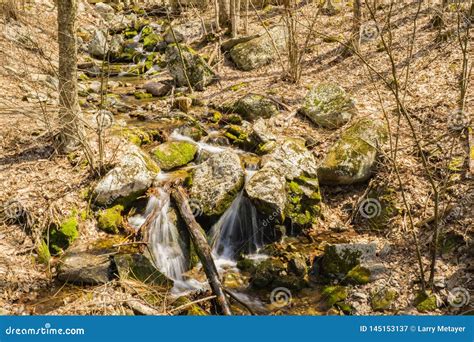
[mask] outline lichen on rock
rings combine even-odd
[[[193,160],[198,150],[198,146],[190,142],[182,141],[170,141],[162,144],[157,147],[151,151],[152,156],[162,170],[170,170],[187,164]]]

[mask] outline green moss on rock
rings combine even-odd
[[[372,294],[371,299],[371,305],[373,310],[376,311],[384,311],[390,309],[394,300],[398,297],[398,293],[395,290],[391,289],[387,289],[385,288]]]
[[[55,224],[51,225],[49,232],[49,245],[51,254],[55,255],[60,253],[69,247],[79,235],[78,230],[78,222],[77,215],[74,211],[70,216],[66,218],[61,222],[59,226]]]
[[[242,115],[242,117],[248,120],[255,120],[261,117],[264,118],[269,118],[279,113],[278,105],[272,100],[264,96],[256,94],[247,94],[236,102],[234,105],[234,111]]]
[[[185,165],[192,161],[197,153],[198,149],[196,145],[192,143],[183,141],[172,141],[161,144],[151,151],[152,155],[161,169],[168,170]]]
[[[305,228],[318,220],[316,219],[320,216],[321,210],[320,206],[321,198],[318,180],[315,178],[311,178],[303,176],[300,176],[287,183],[287,187],[288,201],[285,210],[285,216],[291,219],[293,223]]]
[[[348,295],[347,290],[345,287],[341,286],[327,286],[323,288],[322,293],[323,297],[325,300],[328,306],[331,307],[338,303],[342,302],[346,299]]]
[[[139,100],[148,99],[153,97],[153,95],[149,93],[143,92],[138,91],[140,92],[134,92],[134,97]]]
[[[98,228],[108,233],[117,234],[119,231],[123,224],[123,220],[122,213],[124,209],[124,205],[115,205],[115,206],[100,211],[97,218]]]
[[[436,310],[438,306],[437,305],[437,300],[435,295],[433,294],[420,292],[416,297],[414,303],[418,311],[423,313],[426,312],[431,312]]]
[[[345,279],[347,283],[356,284],[367,284],[370,280],[370,270],[362,266],[358,265],[352,269],[348,272]]]

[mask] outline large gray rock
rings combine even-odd
[[[351,184],[367,180],[371,175],[376,161],[378,144],[383,143],[387,137],[387,133],[384,123],[370,117],[360,120],[343,132],[339,139],[329,150],[325,158],[319,167],[318,174],[320,182],[326,184]]]
[[[251,121],[255,120],[259,118],[268,118],[279,113],[278,106],[275,102],[268,98],[261,95],[255,94],[248,94],[238,100],[234,105],[234,111],[242,115],[244,119]]]
[[[102,284],[109,282],[112,276],[110,255],[109,257],[109,251],[88,250],[86,246],[78,246],[69,249],[61,259],[58,271],[58,279],[65,282],[80,284],[89,284],[93,285]]]
[[[220,153],[211,155],[206,161],[201,164],[194,170],[190,192],[190,200],[193,205],[196,212],[202,213],[207,216],[220,215],[229,207],[233,200],[244,184],[244,171],[239,156],[235,153],[231,151],[225,151]]]
[[[177,43],[181,43],[190,44],[201,39],[204,35],[204,30],[201,21],[190,21],[182,24],[174,25],[173,27],[174,37],[170,27],[166,32],[164,36],[165,41],[169,44],[179,42]]]
[[[167,95],[171,88],[168,84],[157,81],[152,80],[144,84],[143,88],[144,88],[146,92],[151,93],[153,96],[160,97]]]
[[[356,112],[355,104],[343,88],[333,83],[323,83],[311,89],[306,96],[304,104],[300,111],[304,114],[312,121],[316,124],[325,128],[335,129],[349,122],[352,117]]]
[[[111,5],[101,2],[97,2],[94,7],[96,12],[103,18],[106,20],[111,20],[113,17],[115,12]]]
[[[307,150],[302,139],[287,139],[276,143],[277,147],[268,155],[261,157],[262,168],[253,175],[245,186],[246,193],[256,206],[260,212],[275,216],[281,222],[287,217],[300,226],[308,226],[319,216],[320,210],[319,204],[321,200],[317,175],[317,163],[311,152]]]
[[[159,167],[138,147],[132,144],[128,144],[123,147],[121,155],[116,166],[105,175],[98,183],[94,189],[93,194],[96,203],[100,205],[109,205],[115,202],[128,201],[145,192],[151,185],[155,176],[159,171]]]
[[[268,167],[264,167],[252,176],[245,186],[245,189],[248,196],[260,211],[265,214],[274,216],[281,222],[284,218],[284,213],[287,200],[286,185],[285,177],[276,170]]]
[[[249,71],[270,63],[278,58],[278,52],[283,55],[285,54],[284,50],[286,49],[287,34],[284,26],[277,26],[269,29],[269,32],[272,38],[271,39],[267,32],[262,33],[259,37],[236,45],[230,50],[230,56],[238,68],[242,70]]]
[[[170,72],[177,86],[181,87],[184,86],[189,86],[186,78],[186,74],[192,87],[197,90],[204,90],[205,87],[217,79],[215,74],[202,57],[190,48],[184,45],[180,45],[182,56],[186,64],[186,68],[184,68],[178,48],[176,44],[170,44],[166,51],[166,58]]]
[[[89,41],[88,50],[89,54],[93,56],[98,58],[102,58],[106,55],[109,48],[109,44],[108,44],[106,35],[102,30],[96,29],[90,42]]]

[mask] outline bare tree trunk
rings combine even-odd
[[[216,31],[220,31],[220,27],[219,16],[220,18],[219,0],[214,0],[215,18],[215,29]]]
[[[62,151],[67,152],[75,149],[79,146],[83,133],[82,117],[77,94],[77,53],[75,31],[75,23],[77,11],[77,0],[58,0],[57,4],[58,10],[58,14],[57,18],[58,28],[59,62],[59,103],[60,107],[59,114],[59,119],[62,127],[61,134],[61,147]]]
[[[244,23],[244,34],[247,35],[249,34],[248,22],[249,16],[249,0],[244,0],[244,8],[245,12]]]
[[[172,192],[172,196],[177,204],[180,213],[187,226],[193,243],[199,258],[202,263],[205,272],[212,290],[215,295],[218,306],[222,314],[227,315],[232,315],[231,310],[224,293],[214,261],[211,254],[211,250],[206,238],[200,225],[196,221],[188,202],[186,193],[182,187],[179,187]]]
[[[231,26],[231,34],[232,38],[237,36],[239,32],[240,20],[240,0],[230,0],[230,6]]]
[[[228,27],[230,22],[230,0],[218,0],[219,2],[219,22],[221,27]]]
[[[351,43],[352,47],[355,51],[359,51],[359,38],[361,27],[361,0],[354,0],[353,7],[353,18],[352,37],[352,41]]]

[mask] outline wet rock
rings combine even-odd
[[[252,274],[250,282],[253,287],[258,289],[265,288],[272,289],[278,287],[284,287],[293,290],[300,290],[306,286],[306,281],[300,276],[288,273],[287,267],[284,262],[277,258],[269,258],[259,263]]]
[[[109,48],[109,44],[108,44],[106,35],[102,30],[96,29],[93,34],[93,36],[88,46],[88,52],[93,56],[101,59],[106,55]]]
[[[431,293],[427,293],[419,292],[416,297],[414,301],[415,306],[418,311],[422,313],[435,311],[438,307],[438,303],[436,295]]]
[[[256,172],[250,179],[245,186],[245,190],[248,196],[259,210],[260,212],[277,217],[277,221],[283,222],[284,218],[284,213],[287,200],[286,187],[286,182],[285,177],[276,170],[271,168],[263,168]]]
[[[332,279],[337,279],[341,280],[345,279],[348,273],[356,267],[366,262],[375,258],[377,247],[376,243],[343,243],[339,244],[326,245],[323,257],[313,265],[313,273]],[[362,276],[367,273],[363,270]]]
[[[259,211],[276,216],[279,222],[283,222],[285,217],[289,217],[293,223],[303,226],[309,225],[319,216],[320,210],[319,206],[321,199],[317,177],[316,161],[311,152],[306,149],[303,139],[287,139],[277,145],[270,154],[262,157],[262,168],[254,174],[246,184],[245,189],[249,197],[254,203]]]
[[[259,118],[268,118],[279,113],[278,106],[275,102],[268,98],[264,96],[256,94],[248,94],[238,100],[234,105],[234,112],[241,114],[244,119],[251,121],[255,120]]]
[[[103,284],[109,282],[112,276],[111,265],[111,261],[109,257],[108,251],[90,250],[85,246],[78,246],[67,251],[60,261],[58,272],[58,279],[65,282],[80,284],[87,284],[94,285]]]
[[[231,49],[230,54],[231,58],[239,69],[247,71],[252,70],[270,63],[278,58],[278,51],[284,55],[283,51],[286,47],[286,29],[282,26],[277,26],[268,30],[272,38],[265,32],[258,37],[253,39],[236,45]]]
[[[333,129],[340,127],[348,122],[356,112],[355,103],[349,96],[342,87],[332,83],[325,83],[311,89],[306,96],[304,104],[300,111],[307,116],[312,121],[316,124],[323,127]]]
[[[194,170],[190,190],[190,199],[199,211],[207,216],[220,215],[228,208],[235,197],[244,184],[244,171],[239,156],[235,153],[231,151],[224,151],[224,152],[213,154],[207,160],[201,164]]]
[[[173,286],[173,281],[157,270],[150,260],[144,255],[136,253],[137,254],[121,254],[113,256],[118,275],[122,279],[132,278],[145,283],[170,288]]]
[[[304,277],[307,273],[307,267],[306,262],[304,258],[300,256],[295,256],[295,257],[289,260],[288,263],[288,271],[291,273],[295,274],[295,275]]]
[[[146,83],[145,83],[143,87],[145,91],[151,94],[156,97],[160,97],[165,96],[168,94],[171,89],[171,86],[165,83],[155,81],[151,81]]]
[[[190,48],[184,45],[180,45],[182,56],[185,62],[186,68],[184,68],[178,48],[176,44],[170,44],[166,50],[166,59],[168,63],[168,67],[178,87],[189,86],[186,78],[186,74],[192,87],[198,90],[204,90],[205,87],[217,79],[216,78],[215,74],[202,57],[196,52]]]
[[[93,193],[93,197],[98,205],[109,205],[115,202],[119,202],[124,205],[131,200],[144,193],[151,185],[154,178],[159,171],[159,167],[138,147],[132,144],[126,144],[122,149],[121,153],[116,166],[105,175],[98,183],[95,187]]]
[[[187,164],[193,160],[198,150],[196,145],[192,143],[184,141],[170,141],[162,144],[157,147],[151,151],[153,159],[155,160],[161,169],[166,170],[170,170],[174,168],[182,166]]]
[[[367,180],[371,175],[376,161],[378,144],[382,143],[386,140],[387,134],[384,124],[377,120],[370,118],[366,118],[357,122],[342,133],[340,138],[329,150],[318,171],[319,180],[323,184],[351,184]]]

